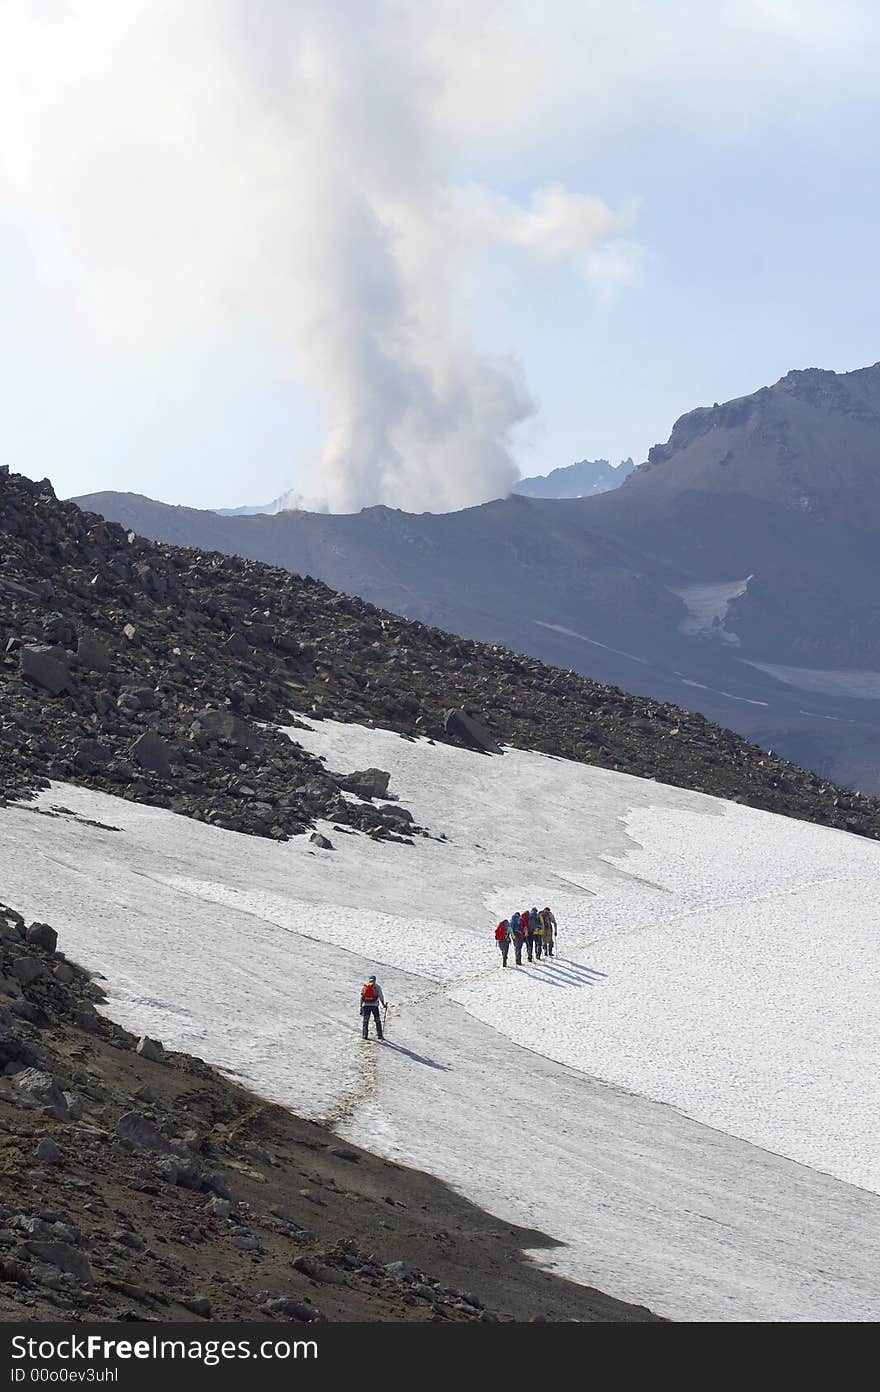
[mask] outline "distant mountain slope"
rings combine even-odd
[[[612,467],[607,459],[583,460],[566,467],[554,469],[548,475],[523,478],[511,492],[525,496],[549,498],[577,498],[595,495],[619,487],[634,469],[633,459],[629,458]]]
[[[276,734],[275,725],[289,723],[291,708],[466,745],[475,742],[460,711],[475,710],[488,730],[480,748],[492,740],[725,796],[770,810],[880,837],[880,802],[858,798],[674,706],[640,698],[495,646],[475,643],[381,611],[312,580],[245,560],[152,543],[56,499],[48,482],[32,483],[0,468],[0,591],[4,600],[0,630],[0,741],[6,749],[0,768],[0,797],[25,793],[48,776],[84,784],[225,826],[282,839],[322,814],[380,835],[408,830],[391,805],[353,804],[340,781]],[[540,514],[567,516],[570,505],[517,500],[526,538]],[[276,518],[214,519],[215,525],[287,533],[293,513]],[[375,509],[376,542],[393,537],[402,516]],[[489,518],[507,516],[506,504],[489,505]],[[539,529],[549,555],[550,526]],[[560,549],[572,540],[559,525]]]
[[[880,792],[880,702],[868,695],[880,666],[880,364],[844,375],[809,368],[739,400],[690,412],[618,489],[575,501],[512,497],[455,514],[415,516],[380,507],[345,517],[284,512],[275,517],[218,518],[215,514],[170,507],[131,495],[97,494],[80,500],[84,505],[154,538],[257,558],[314,576],[410,617],[517,649],[659,699],[699,707],[705,714],[844,783]],[[815,671],[848,673],[835,691]]]

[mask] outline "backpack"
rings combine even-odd
[[[374,1002],[377,998],[377,988],[376,983],[368,982],[363,986],[362,999],[366,1002]]]

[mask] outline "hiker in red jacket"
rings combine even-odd
[[[495,931],[495,938],[502,955],[502,967],[508,966],[508,958],[510,942],[509,931],[509,921],[506,919],[499,923]]]
[[[379,1011],[380,1004],[385,1005],[384,995],[375,975],[371,975],[362,988],[360,999],[360,1011],[362,1018],[362,1030],[364,1039],[368,1038],[369,1023],[371,1016],[374,1020],[378,1039],[383,1040],[383,1031]]]

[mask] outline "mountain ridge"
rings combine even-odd
[[[5,535],[0,585],[6,602],[3,623],[4,765],[1,792],[18,797],[54,776],[155,804],[230,828],[283,838],[303,831],[320,814],[378,835],[410,835],[409,821],[393,810],[345,800],[342,782],[274,732],[297,709],[460,744],[463,736],[455,711],[475,712],[490,742],[515,745],[745,801],[754,806],[880,837],[880,803],[845,791],[680,708],[641,698],[499,647],[468,641],[329,590],[323,583],[245,560],[153,543],[55,498],[47,481],[37,484],[0,470],[0,524]],[[540,504],[517,501],[527,518]]]
[[[705,715],[842,783],[880,792],[880,706],[867,696],[870,674],[880,672],[880,616],[873,598],[880,583],[880,364],[844,375],[808,368],[748,396],[688,413],[617,489],[577,500],[534,499],[518,495],[457,513],[416,515],[376,508],[343,517],[288,513],[270,518],[223,519],[118,495],[90,495],[81,502],[150,536],[182,544],[207,545],[320,576],[330,585],[406,615],[474,638],[496,642],[678,706],[696,703]],[[706,612],[707,593],[728,586],[732,597],[704,624],[691,611]],[[821,691],[822,672],[843,673],[836,696]]]

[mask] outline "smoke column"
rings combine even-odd
[[[601,200],[557,187],[537,188],[523,206],[473,180],[458,180],[474,140],[514,134],[536,78],[533,54],[515,24],[518,6],[418,0],[185,0],[83,0],[75,7],[8,2],[0,19],[0,51],[6,52],[6,104],[0,113],[0,180],[61,238],[95,334],[110,358],[136,351],[160,357],[163,343],[187,333],[215,342],[259,331],[319,401],[326,435],[312,480],[295,483],[339,511],[382,502],[407,509],[444,510],[505,495],[519,475],[512,456],[513,433],[536,409],[517,361],[482,352],[469,328],[464,291],[486,257],[500,253],[518,275],[532,262],[571,262],[597,283],[627,274],[625,227]]]

